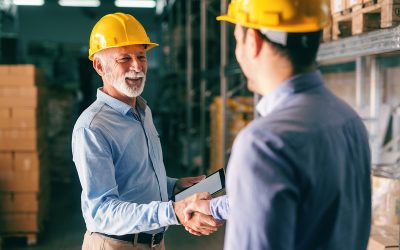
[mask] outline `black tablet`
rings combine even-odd
[[[223,168],[222,168],[208,176],[203,180],[198,183],[197,183],[190,187],[185,189],[178,193],[172,198],[174,201],[178,201],[199,192],[208,192],[212,195],[226,187],[225,186],[225,172]]]

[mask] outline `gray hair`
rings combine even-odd
[[[102,66],[105,67],[107,66],[107,61],[106,57],[107,57],[105,52],[106,51],[102,50],[97,52],[93,55],[93,59],[96,60],[96,59],[99,60]]]

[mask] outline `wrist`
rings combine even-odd
[[[180,215],[182,214],[182,210],[180,204],[176,202],[172,202],[172,206],[177,219],[178,223],[182,224],[182,219]]]

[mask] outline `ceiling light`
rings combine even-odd
[[[156,1],[154,0],[115,0],[115,6],[120,7],[125,7],[142,8],[152,8],[156,7]]]
[[[96,7],[100,6],[100,1],[98,0],[60,0],[58,1],[59,5],[69,7]]]
[[[12,2],[16,5],[35,6],[40,6],[44,5],[44,0],[13,0]]]

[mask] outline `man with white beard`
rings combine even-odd
[[[207,235],[215,231],[220,224],[210,216],[197,213],[190,222],[184,222],[182,210],[194,199],[210,199],[209,194],[205,193],[175,203],[168,200],[173,194],[203,179],[205,176],[189,177],[177,180],[166,176],[159,137],[152,120],[152,114],[144,99],[139,96],[144,89],[147,70],[147,61],[146,54],[148,50],[158,45],[150,41],[143,27],[133,16],[122,13],[114,13],[105,16],[97,22],[92,31],[90,38],[89,59],[93,61],[93,67],[103,80],[103,87],[97,90],[97,100],[81,114],[74,127],[72,138],[73,159],[77,169],[82,188],[81,200],[83,216],[87,227],[82,249],[86,250],[109,249],[164,249],[164,233],[168,226],[182,224],[195,235]]]

